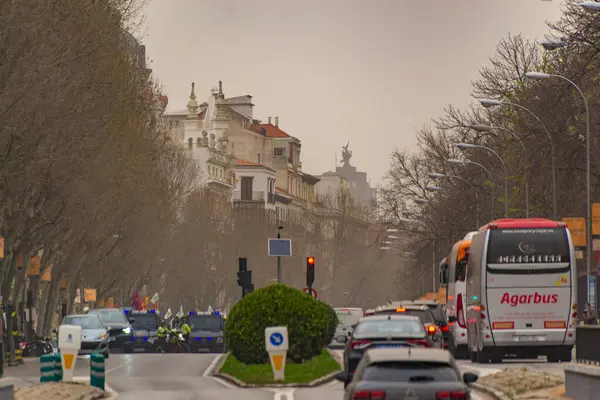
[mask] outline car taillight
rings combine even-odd
[[[367,400],[365,399],[372,400],[385,400],[386,396],[385,391],[369,391],[359,390],[354,393],[353,400]]]
[[[429,343],[428,340],[422,339],[412,339],[414,340],[409,340],[407,341],[408,343],[423,347],[429,347]]]
[[[369,340],[353,340],[350,345],[351,349],[361,349],[365,347],[371,343],[371,341]]]
[[[436,333],[437,329],[435,325],[428,325],[427,328],[427,333],[430,335],[434,335]]]
[[[444,391],[442,392],[437,392],[436,395],[436,400],[469,400],[470,396],[469,396],[468,392],[454,391]]]
[[[448,332],[449,330],[449,326],[447,325],[443,325],[445,326],[441,326],[440,328],[442,332]]]

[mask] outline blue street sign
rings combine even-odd
[[[276,332],[272,334],[271,333],[270,339],[269,337],[270,343],[274,346],[280,346],[283,342],[283,336],[281,333],[277,332]]]
[[[292,256],[292,246],[291,239],[280,239],[268,238],[268,256]]]

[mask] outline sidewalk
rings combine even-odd
[[[103,391],[84,383],[75,383],[52,382],[19,389],[15,391],[15,400],[36,400],[40,399],[49,400],[93,400],[106,398]]]

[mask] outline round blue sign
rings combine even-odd
[[[282,334],[278,332],[275,332],[271,334],[270,339],[270,343],[274,346],[280,346],[283,342],[283,336]]]

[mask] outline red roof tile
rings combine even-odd
[[[237,166],[262,166],[262,165],[257,163],[245,160],[237,159],[235,160]]]
[[[291,136],[279,128],[271,124],[252,124],[250,129],[258,133],[262,134],[261,130],[264,129],[266,130],[266,137],[282,138],[286,138]]]

